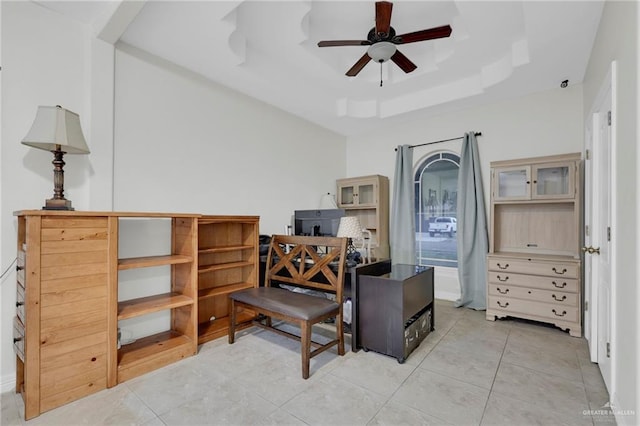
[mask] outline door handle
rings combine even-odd
[[[595,254],[600,254],[600,248],[595,248],[591,246],[587,247],[582,247],[581,249],[584,253]]]

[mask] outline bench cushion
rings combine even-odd
[[[338,309],[339,305],[334,301],[325,298],[294,292],[280,288],[268,287],[261,287],[247,289],[232,293],[230,297],[236,301],[263,308],[276,313],[302,320],[310,320],[329,313]]]

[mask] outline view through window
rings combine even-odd
[[[458,155],[446,152],[441,152],[429,156],[419,164],[415,177],[416,240],[416,253],[418,264],[423,265],[457,267],[457,189],[459,165],[460,160]]]

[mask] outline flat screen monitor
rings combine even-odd
[[[345,209],[319,209],[317,210],[296,210],[294,213],[294,229],[295,235],[316,236],[337,236],[340,219],[345,216]]]

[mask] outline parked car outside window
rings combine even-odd
[[[450,217],[437,217],[434,222],[429,223],[428,233],[432,237],[436,234],[446,234],[451,238],[457,231],[457,222],[456,218]]]

